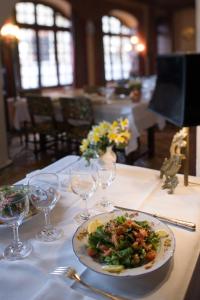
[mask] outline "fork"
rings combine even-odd
[[[117,300],[128,300],[128,299],[118,296],[116,296],[112,294],[102,290],[96,288],[83,281],[80,276],[79,276],[74,268],[68,267],[59,267],[49,274],[56,275],[66,275],[67,277],[76,281],[82,285],[86,287],[92,291],[98,294],[100,294],[108,298],[108,299]]]

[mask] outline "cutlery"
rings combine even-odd
[[[196,230],[196,224],[192,223],[193,222],[185,221],[180,219],[172,218],[167,217],[152,213],[150,213],[138,210],[131,209],[119,206],[114,205],[114,208],[121,210],[127,211],[131,211],[135,212],[144,213],[148,215],[152,216],[164,222],[170,223],[170,224],[179,226],[194,231]]]
[[[66,275],[67,277],[76,281],[82,285],[86,287],[92,291],[98,294],[100,294],[108,298],[108,299],[117,300],[127,300],[129,299],[120,296],[116,296],[103,290],[98,289],[90,285],[84,281],[83,281],[81,277],[77,274],[75,269],[70,267],[58,267],[51,273],[49,274],[54,275]]]

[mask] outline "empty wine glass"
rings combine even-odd
[[[35,237],[40,240],[45,242],[49,242],[60,239],[62,235],[62,230],[56,228],[51,224],[50,219],[50,212],[55,206],[59,198],[59,179],[57,175],[52,173],[40,173],[42,174],[37,174],[31,177],[28,182],[29,190],[29,196],[32,203],[36,208],[44,213],[45,219],[45,223],[44,227]]]
[[[104,207],[107,207],[112,204],[111,201],[108,200],[105,194],[106,189],[109,187],[115,178],[116,174],[116,164],[115,162],[111,162],[99,160],[98,167],[98,178],[99,184],[102,189],[104,193],[104,194],[100,202],[100,205]]]
[[[12,260],[16,260],[21,259],[26,257],[30,254],[32,250],[32,246],[28,241],[22,242],[19,238],[18,228],[22,223],[23,219],[28,215],[29,211],[29,201],[27,193],[27,189],[22,185],[14,185],[12,186],[5,186],[0,189],[0,221],[6,224],[13,229],[13,234],[14,238],[10,245],[7,246],[3,254],[6,259]]]
[[[77,195],[84,201],[85,207],[83,211],[75,217],[78,222],[89,219],[90,215],[88,208],[88,202],[87,204],[88,199],[92,196],[96,189],[97,185],[97,169],[95,165],[83,158],[82,158],[80,162],[70,172],[70,186],[72,191]]]

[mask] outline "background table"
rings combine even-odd
[[[165,125],[165,120],[149,110],[148,109],[149,100],[142,100],[138,103],[134,103],[129,99],[114,99],[107,101],[105,97],[94,95],[89,95],[92,102],[94,113],[94,120],[96,124],[104,120],[111,122],[119,118],[128,118],[131,135],[131,139],[128,145],[125,150],[126,154],[128,154],[137,149],[138,145],[138,138],[145,130],[149,130],[148,142],[151,153],[153,156],[153,146],[154,142],[153,127],[157,125],[159,129],[163,129]],[[26,98],[18,98],[18,100],[14,102],[14,99],[8,99],[10,104],[13,103],[15,109],[10,109],[12,116],[10,116],[10,121],[13,125],[15,129],[20,130],[22,127],[25,121],[30,121],[30,118],[27,105]],[[56,119],[61,120],[62,118],[61,113],[61,109],[58,100],[59,96],[63,97],[65,94],[60,94],[50,93],[45,95],[51,97],[54,104]],[[68,96],[70,94],[66,94]]]
[[[48,274],[57,267],[69,265],[75,267],[85,280],[99,287],[125,296],[129,299],[155,300],[183,300],[184,298],[198,258],[200,246],[200,185],[191,184],[187,187],[183,186],[183,176],[179,175],[180,183],[173,195],[167,194],[166,190],[161,189],[162,182],[159,178],[159,172],[154,170],[117,164],[117,177],[107,191],[107,195],[115,204],[145,211],[158,213],[170,217],[180,218],[195,222],[197,226],[197,230],[193,232],[174,226],[170,226],[175,236],[176,246],[174,257],[168,264],[154,272],[137,278],[132,278],[123,280],[100,275],[89,270],[80,264],[72,249],[71,239],[77,227],[73,218],[82,207],[82,202],[74,195],[67,190],[63,183],[70,163],[78,159],[74,156],[68,156],[47,167],[42,171],[49,172],[55,172],[59,174],[61,181],[61,198],[52,212],[52,222],[58,227],[64,229],[64,235],[61,240],[50,243],[44,243],[34,240],[35,233],[40,229],[43,223],[43,216],[39,215],[24,223],[20,231],[21,238],[30,239],[33,246],[33,251],[29,257],[21,261],[15,262],[0,261],[0,284],[1,288],[0,299],[19,300],[47,300],[82,299],[89,291],[81,288],[68,279],[53,278]],[[0,253],[11,240],[11,229],[1,229]],[[100,190],[91,199],[89,205],[93,206],[100,196]],[[200,183],[200,178],[190,177],[190,181]],[[74,294],[69,287],[75,289],[79,294]],[[95,294],[89,294],[94,298],[99,299]]]

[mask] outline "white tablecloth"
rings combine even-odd
[[[157,124],[160,129],[163,129],[165,125],[164,119],[158,116],[154,113],[148,110],[148,100],[142,100],[138,103],[134,103],[130,100],[117,100],[113,99],[105,102],[105,97],[95,96],[90,96],[93,104],[94,116],[95,123],[97,124],[103,120],[111,122],[121,117],[124,118],[128,118],[131,135],[131,139],[128,145],[125,150],[126,154],[128,154],[133,151],[137,149],[138,146],[137,141],[138,137],[143,133],[143,131]],[[19,130],[23,124],[24,121],[30,121],[30,117],[28,112],[26,98],[20,98],[14,103],[15,109],[14,108],[13,124],[14,128]],[[54,101],[55,113],[57,119],[61,119],[61,113],[60,108],[57,101]],[[49,94],[53,100],[56,99],[54,94]],[[10,103],[12,99],[8,99]],[[12,119],[12,117],[9,118]]]
[[[180,183],[176,190],[174,195],[168,195],[166,190],[162,190],[158,171],[142,168],[117,164],[117,177],[107,191],[107,195],[114,203],[128,207],[142,210],[156,212],[166,216],[180,218],[197,223],[197,232],[188,231],[178,227],[170,226],[175,236],[176,244],[174,259],[162,268],[141,277],[129,279],[119,279],[103,276],[87,269],[79,262],[72,249],[71,239],[77,227],[73,218],[82,207],[81,201],[74,195],[67,191],[67,187],[61,186],[62,197],[52,212],[52,223],[65,231],[61,240],[50,243],[42,243],[34,239],[36,232],[40,230],[44,221],[42,215],[36,216],[21,226],[20,235],[22,239],[29,239],[33,246],[33,251],[30,256],[21,261],[11,262],[0,259],[0,300],[48,300],[81,299],[86,295],[96,299],[100,299],[98,295],[90,294],[88,290],[81,288],[68,279],[54,278],[48,274],[57,267],[69,265],[75,267],[84,279],[98,287],[114,292],[119,295],[125,295],[128,299],[159,300],[183,300],[198,257],[200,246],[200,185],[183,186],[183,177],[180,175]],[[47,167],[42,171],[61,173],[66,175],[69,164],[76,161],[77,157],[69,156]],[[1,229],[0,254],[11,239],[11,229]],[[100,190],[90,200],[89,205],[93,206],[99,198]],[[190,178],[191,182],[196,180],[200,183],[200,178]]]

